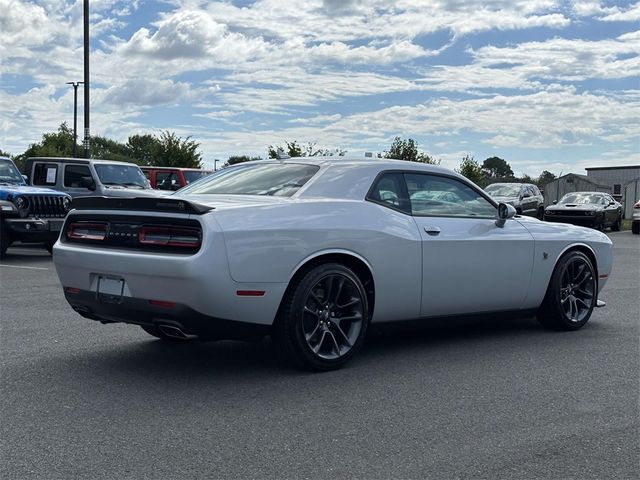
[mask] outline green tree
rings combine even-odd
[[[129,137],[126,144],[127,152],[128,156],[132,158],[137,164],[145,166],[151,166],[153,161],[152,153],[154,149],[158,147],[159,142],[156,136],[149,134],[140,135],[136,134]]]
[[[547,184],[548,184],[557,178],[556,175],[546,170],[544,170],[540,175],[537,180],[537,184],[540,189],[544,189]]]
[[[270,145],[268,148],[268,158],[278,158],[278,150],[282,150],[286,154],[291,157],[299,157],[306,156],[306,151],[302,149],[304,148],[295,140],[291,142],[285,141],[285,146],[274,146]]]
[[[138,163],[135,158],[131,157],[127,145],[102,136],[92,136],[90,142],[90,157],[97,159],[105,159],[128,162]]]
[[[459,169],[456,171],[478,185],[483,185],[484,181],[482,170],[478,162],[474,158],[473,156],[465,155],[462,160]]]
[[[418,150],[418,146],[417,142],[410,138],[408,139],[401,139],[399,136],[395,137],[389,150],[384,152],[384,157],[394,159],[410,161],[438,165],[440,164],[440,160],[437,160],[430,156]]]
[[[3,151],[1,148],[0,150],[0,156],[2,157],[6,157],[11,158],[11,154],[8,154],[10,153]]]
[[[486,178],[490,180],[507,179],[514,179],[514,174],[509,164],[503,159],[495,156],[485,159],[481,168]]]
[[[225,164],[225,166],[229,166],[233,165],[250,161],[259,160],[263,158],[258,156],[256,157],[251,157],[247,155],[236,155],[234,156],[230,156]]]
[[[26,160],[30,157],[71,157],[73,153],[73,130],[64,122],[58,128],[56,132],[43,134],[40,142],[30,144],[28,148],[21,154],[14,157],[14,161],[20,170],[24,171]],[[78,153],[82,151],[82,147],[78,144],[77,149]]]
[[[155,166],[183,167],[188,168],[202,168],[202,160],[201,153],[198,151],[200,147],[199,143],[190,139],[190,137],[183,139],[172,132],[165,131],[160,134],[157,144],[151,146],[151,160]]]
[[[327,156],[344,156],[347,151],[339,148],[333,149],[319,147],[316,142],[309,142],[305,145],[303,145],[294,140],[291,142],[285,141],[285,146],[271,145],[268,148],[268,158],[278,158],[278,150],[282,150],[286,154],[291,157],[304,157]]]

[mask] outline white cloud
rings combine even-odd
[[[112,86],[101,92],[98,101],[102,103],[117,107],[122,105],[143,106],[147,107],[165,104],[177,104],[186,100],[194,99],[198,96],[188,83],[182,82],[175,83],[170,80],[138,79],[128,80],[121,84]]]

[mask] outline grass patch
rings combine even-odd
[[[626,230],[631,230],[632,220],[630,219],[623,219],[621,225],[621,230],[625,231]]]

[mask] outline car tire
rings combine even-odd
[[[634,222],[632,223],[632,227],[631,229],[633,234],[640,234],[640,222]]]
[[[335,263],[329,263],[316,266],[302,274],[294,277],[281,306],[274,327],[274,338],[280,350],[289,361],[302,368],[318,371],[326,371],[340,368],[352,358],[363,345],[369,321],[367,296],[361,280],[352,270],[341,264]]]
[[[53,251],[53,247],[55,243],[56,242],[48,242],[50,243],[45,243],[44,247],[51,255]]]
[[[543,208],[542,206],[538,208],[537,218],[540,220],[544,220],[544,206]]]
[[[621,227],[621,217],[619,216],[616,221],[612,224],[611,229],[613,231],[620,231]]]
[[[0,225],[0,258],[5,256],[7,250],[11,243],[11,239],[7,231],[7,230],[6,226]]]
[[[537,318],[542,325],[551,329],[569,331],[576,330],[584,326],[590,318],[597,301],[597,282],[595,270],[590,260],[584,253],[577,251],[571,251],[563,256],[557,263],[551,278],[544,300],[537,314]]]

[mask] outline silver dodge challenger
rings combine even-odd
[[[54,249],[54,263],[68,303],[81,316],[104,323],[118,322],[139,325],[147,334],[169,341],[179,339],[249,339],[272,335],[279,349],[292,361],[309,369],[328,370],[342,366],[361,348],[370,323],[431,319],[446,316],[510,312],[520,316],[535,314],[544,326],[560,330],[579,330],[589,319],[612,269],[612,243],[606,235],[596,230],[518,216],[511,205],[499,204],[461,175],[440,167],[387,159],[352,159],[324,157],[253,161],[227,168],[202,179],[166,198],[76,198]]]

